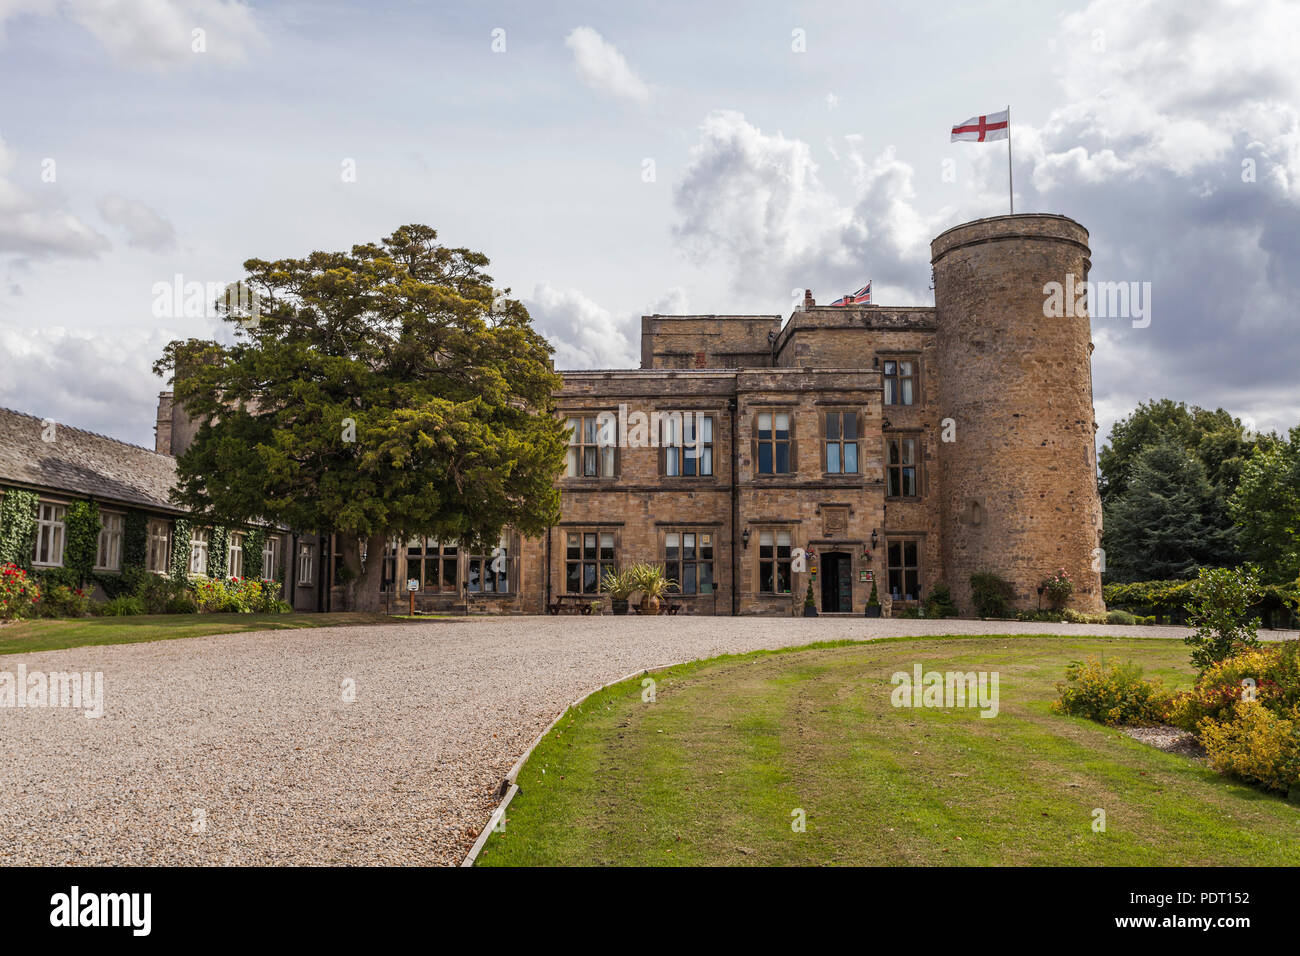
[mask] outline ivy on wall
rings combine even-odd
[[[191,553],[192,527],[190,520],[183,518],[177,518],[173,520],[172,539],[172,547],[170,565],[170,577],[179,584],[184,584],[188,581]]]
[[[145,569],[147,558],[147,515],[141,511],[133,510],[127,512],[124,523],[123,542],[123,575],[128,576],[130,572],[141,572]]]
[[[85,501],[75,501],[68,505],[66,516],[66,541],[64,559],[64,566],[75,576],[76,586],[81,587],[87,582],[93,580],[94,568],[98,555],[98,547],[101,524],[100,511],[97,503]]]
[[[228,543],[229,529],[223,526],[215,526],[210,530],[208,568],[207,573],[210,578],[218,580],[224,579],[227,575]]]
[[[245,577],[253,579],[260,579],[263,575],[263,551],[267,536],[265,529],[261,528],[253,528],[245,535],[243,547],[244,551],[244,569]]]
[[[70,568],[64,566],[44,568],[34,572],[33,576],[39,583],[43,591],[48,594],[50,589],[57,586],[62,586],[73,589],[81,587],[78,573]]]
[[[0,564],[12,563],[31,571],[35,543],[38,499],[37,493],[19,489],[8,488],[0,500]]]

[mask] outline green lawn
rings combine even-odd
[[[655,673],[657,700],[643,703],[640,678],[600,692],[563,718],[526,762],[503,831],[490,835],[479,865],[669,864],[1088,865],[1300,864],[1300,807],[1221,777],[1194,760],[1161,752],[1099,725],[1050,713],[1048,706],[1068,661],[1094,655],[1138,661],[1172,687],[1191,684],[1186,646],[1170,640],[1007,636],[896,640],[724,657]],[[920,662],[925,670],[998,671],[1001,713],[990,720],[974,710],[893,708],[890,677]],[[806,832],[791,830],[796,808],[806,812]],[[1106,831],[1092,830],[1096,808],[1106,812]]]
[[[336,613],[142,615],[134,616],[23,621],[0,626],[0,654],[8,654],[86,646],[143,642],[241,632],[390,622],[392,618],[382,614],[340,612]]]

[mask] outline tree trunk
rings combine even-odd
[[[339,535],[344,567],[349,570],[351,579],[345,586],[346,603],[350,610],[372,612],[380,611],[383,606],[380,590],[385,542],[384,535],[372,535],[367,542],[367,559],[363,570],[361,562],[361,539],[349,536]]]

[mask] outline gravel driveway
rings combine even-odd
[[[639,669],[722,653],[801,644],[817,640],[936,633],[1044,633],[1182,637],[1181,628],[845,619],[520,617],[252,633],[2,656],[0,671],[103,671],[105,715],[95,720],[67,708],[0,709],[0,864],[458,864],[496,804],[496,788],[512,764],[563,706],[604,683]],[[344,682],[355,681],[355,701],[344,701]]]

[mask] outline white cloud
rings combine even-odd
[[[673,193],[679,220],[673,231],[693,253],[707,259],[719,257],[729,260],[739,282],[746,272],[750,278],[772,268],[786,270],[793,264],[812,262],[833,254],[837,236],[848,226],[852,215],[821,183],[809,144],[777,134],[767,134],[747,121],[741,112],[724,110],[712,112],[700,126],[700,141],[691,149],[689,162]]]
[[[16,159],[0,139],[0,254],[7,253],[30,259],[65,257],[75,258],[94,257],[111,246],[107,239],[61,206],[59,195],[52,184],[41,184],[34,171],[32,176],[33,188],[22,190],[10,178],[16,166]]]
[[[1121,160],[1108,148],[1092,154],[1081,145],[1059,152],[1050,154],[1042,152],[1033,167],[1032,175],[1035,188],[1041,192],[1048,192],[1064,180],[1077,182],[1098,183],[1115,178],[1119,175],[1133,170],[1135,164]],[[1022,137],[1018,135],[1015,142],[1019,143]]]
[[[685,170],[673,193],[679,220],[673,230],[689,254],[704,261],[721,258],[732,268],[732,287],[784,296],[788,288],[823,286],[816,296],[825,302],[870,280],[899,293],[899,304],[922,299],[928,277],[928,245],[946,211],[927,217],[916,210],[913,167],[898,159],[892,146],[873,159],[863,155],[861,137],[849,136],[839,149],[829,143],[829,153],[846,168],[854,192],[841,198],[822,182],[810,145],[779,133],[767,134],[734,111],[716,111],[705,119]]]
[[[1110,172],[1119,174],[1135,167],[1166,170],[1183,177],[1208,164],[1235,163],[1243,134],[1294,185],[1300,172],[1300,149],[1296,102],[1300,94],[1300,62],[1295,55],[1295,37],[1300,34],[1300,6],[1289,0],[1199,0],[1176,3],[1133,3],[1126,0],[1095,0],[1083,10],[1063,17],[1059,75],[1068,105],[1053,112],[1042,132],[1050,153],[1086,146],[1085,155],[1108,150],[1114,159]]]
[[[685,288],[674,286],[639,312],[619,315],[601,306],[579,290],[557,288],[543,281],[536,288],[533,295],[524,300],[537,329],[548,338],[555,349],[554,364],[558,369],[587,369],[594,368],[623,369],[640,367],[640,319],[643,314],[689,314],[689,300]]]
[[[573,53],[575,67],[582,81],[595,90],[620,98],[642,103],[649,99],[651,89],[631,68],[617,48],[606,40],[595,30],[586,26],[576,27],[566,38],[565,44]]]
[[[165,385],[151,373],[152,364],[175,334],[165,329],[131,332],[118,329],[110,334],[73,332],[61,327],[41,327],[29,322],[23,329],[0,323],[0,364],[7,372],[0,379],[0,405],[152,448],[157,394]]]
[[[0,0],[0,31],[8,21],[24,15],[68,18],[90,32],[117,62],[127,67],[162,70],[207,59],[220,62],[238,62],[265,42],[251,6],[237,0]],[[203,52],[194,51],[194,30],[203,30]]]
[[[569,369],[590,368],[630,368],[636,365],[636,353],[632,347],[632,321],[630,317],[620,319],[576,289],[559,289],[547,283],[539,283],[531,297],[524,300],[538,330],[548,338],[556,350],[554,361],[557,368]]]
[[[171,223],[145,203],[115,195],[102,197],[98,205],[100,215],[107,222],[126,231],[128,245],[153,251],[167,251],[176,248],[176,233]]]
[[[671,288],[662,296],[647,307],[644,314],[675,315],[691,314],[688,293],[683,287],[676,286]]]
[[[99,215],[110,225],[117,226],[126,233],[126,245],[158,252],[164,252],[175,249],[175,231],[169,221],[138,200],[127,199],[122,196],[105,196],[99,202]]]

